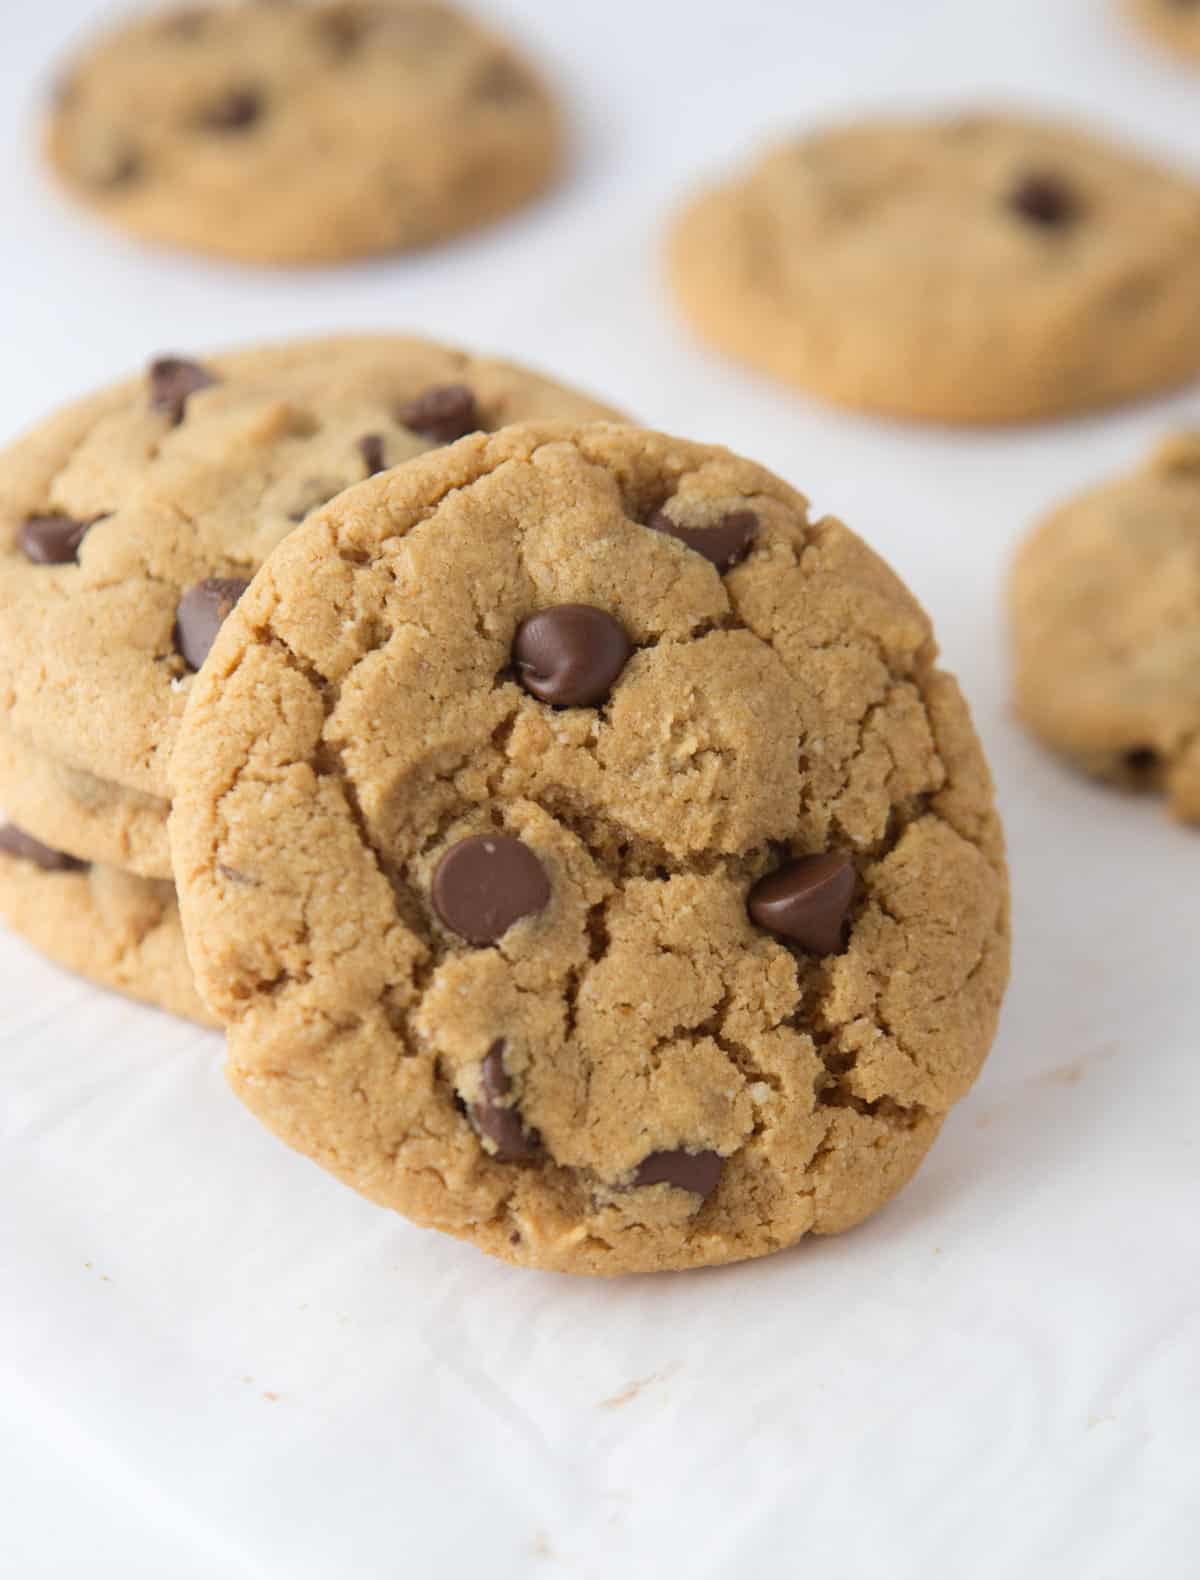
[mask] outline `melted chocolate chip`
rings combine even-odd
[[[724,1159],[714,1151],[690,1152],[683,1150],[652,1153],[644,1159],[635,1172],[633,1182],[635,1188],[664,1184],[707,1198],[715,1190],[721,1175]]]
[[[96,153],[88,159],[82,178],[91,186],[97,189],[114,191],[135,184],[141,177],[144,170],[144,162],[141,155],[135,148],[128,146],[115,146],[110,149]]]
[[[1030,172],[1023,177],[1010,192],[1008,201],[1011,208],[1024,219],[1042,229],[1064,229],[1076,221],[1080,214],[1080,203],[1072,190],[1059,176],[1044,172]]]
[[[551,888],[545,869],[536,854],[518,838],[497,834],[468,837],[449,848],[439,862],[432,880],[432,902],[437,915],[447,927],[475,946],[495,944],[515,922],[543,911],[551,898]]]
[[[447,444],[481,428],[481,423],[474,393],[468,386],[460,384],[431,386],[413,400],[400,408],[397,413],[398,420],[416,434],[440,444]]]
[[[482,1099],[469,1108],[470,1117],[477,1131],[493,1144],[492,1155],[500,1161],[526,1160],[538,1156],[541,1151],[541,1141],[537,1131],[526,1131],[518,1107],[511,1101],[512,1083],[503,1063],[505,1041],[499,1040],[492,1045],[481,1066]]]
[[[758,532],[759,522],[754,512],[747,510],[734,511],[725,515],[717,525],[706,528],[689,528],[675,522],[661,509],[645,523],[650,529],[672,537],[703,556],[723,572],[746,557]]]
[[[360,49],[371,26],[370,19],[365,15],[347,8],[342,8],[319,15],[314,19],[322,41],[337,59],[345,59],[356,53]]]
[[[0,852],[30,862],[45,871],[68,872],[84,870],[88,864],[45,845],[12,824],[0,825]]]
[[[31,515],[23,522],[16,535],[16,545],[31,563],[46,565],[64,565],[76,562],[79,548],[86,533],[96,522],[106,518],[99,516],[80,521],[64,514]]]
[[[223,623],[249,585],[247,580],[235,578],[208,578],[193,586],[185,592],[177,607],[174,644],[186,663],[194,671],[201,668]]]
[[[794,859],[757,882],[750,891],[748,903],[750,918],[761,927],[795,943],[807,952],[822,957],[836,952],[841,946],[843,929],[856,882],[853,860],[843,852],[831,852]]]
[[[167,413],[177,427],[183,420],[188,400],[195,393],[218,382],[215,376],[198,363],[178,357],[164,357],[153,361],[149,369],[150,397],[153,409]]]
[[[235,86],[203,107],[196,116],[195,123],[200,129],[221,133],[241,133],[253,127],[262,117],[265,111],[265,99],[260,90],[251,86]]]
[[[520,684],[539,700],[555,706],[593,706],[606,699],[634,649],[621,623],[603,610],[580,604],[563,604],[546,609],[524,620],[515,634],[512,655]]]
[[[367,469],[367,476],[372,476],[386,468],[383,436],[379,434],[366,434],[357,441],[357,447]]]

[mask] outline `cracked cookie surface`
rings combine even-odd
[[[5,709],[4,739],[0,741],[0,800],[45,843],[152,877],[169,877],[167,763],[191,679],[206,621],[187,618],[200,587],[250,577],[274,544],[343,487],[472,430],[541,416],[582,420],[616,415],[610,409],[528,370],[402,336],[378,335],[303,341],[189,361],[166,357],[145,375],[57,413],[0,456],[0,697]]]
[[[57,964],[97,984],[210,1027],[217,1023],[198,998],[187,957],[174,888],[170,882],[141,879],[121,870],[100,865],[85,866],[8,825],[0,830],[0,914],[12,929]]]
[[[201,990],[228,1025],[230,1081],[269,1127],[367,1196],[520,1264],[588,1273],[680,1268],[756,1256],[860,1221],[903,1186],[977,1072],[992,1040],[1008,961],[1007,879],[988,772],[957,686],[937,668],[928,619],[894,574],[839,522],[810,521],[804,499],[768,472],[725,451],[626,427],[531,424],[470,438],[348,491],[279,547],[227,621],[192,692],[174,761],[171,835],[185,925]]]
[[[1183,177],[1068,126],[998,115],[964,114],[924,120],[877,120],[808,135],[768,149],[749,170],[698,196],[681,216],[671,238],[670,267],[677,298],[696,331],[722,349],[825,399],[864,410],[951,423],[1016,422],[1082,411],[1183,382],[1200,370],[1200,299],[1195,268],[1200,241],[1200,188]]]
[[[1200,432],[1165,440],[1138,471],[1088,492],[1061,507],[1026,540],[1015,561],[1010,590],[1015,706],[1023,722],[1045,743],[1091,775],[1126,788],[1164,793],[1175,817],[1200,824]]]
[[[137,18],[93,43],[61,76],[49,117],[46,153],[69,192],[109,220],[145,238],[261,264],[315,263],[421,247],[485,224],[532,199],[552,183],[561,166],[563,137],[558,106],[539,76],[504,41],[453,8],[420,0],[330,0],[284,5],[244,2],[191,5]]]

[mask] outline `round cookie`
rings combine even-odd
[[[284,5],[247,1],[192,5],[137,18],[94,42],[61,76],[48,122],[47,153],[56,173],[73,195],[114,223],[149,239],[259,264],[311,264],[421,247],[490,222],[543,192],[560,171],[563,138],[557,104],[538,76],[505,42],[452,7],[420,0],[334,0]]]
[[[228,1023],[232,1086],[268,1126],[367,1196],[516,1263],[590,1274],[681,1268],[754,1256],[861,1221],[907,1181],[988,1052],[1008,969],[1007,880],[988,772],[955,682],[937,670],[928,619],[890,570],[837,521],[809,522],[804,499],[766,471],[725,451],[628,428],[542,424],[472,437],[346,492],[278,548],[226,623],[191,695],[175,758],[171,834],[184,921],[201,991]]]
[[[1177,384],[1200,371],[1200,294],[1195,283],[1200,242],[1200,188],[1181,177],[1069,127],[999,116],[960,115],[920,120],[879,120],[808,135],[768,150],[750,169],[694,200],[673,229],[670,272],[679,303],[698,333],[720,348],[824,399],[864,410],[949,423],[1012,423],[1083,411]]]
[[[0,797],[43,842],[150,876],[167,878],[171,870],[163,829],[168,791],[166,766],[193,672],[222,608],[280,538],[344,486],[477,428],[548,416],[578,420],[614,416],[610,409],[529,371],[406,337],[379,335],[300,342],[204,359],[163,358],[145,375],[52,418],[0,456],[0,692],[9,746],[0,748]],[[17,753],[33,761],[30,784],[22,784]]]
[[[1173,49],[1177,54],[1195,63],[1200,63],[1200,0],[1128,0],[1130,13],[1162,43]]]
[[[1200,824],[1200,432],[1163,443],[1140,471],[1081,495],[1057,511],[1027,539],[1016,558],[1010,592],[1016,709],[1036,736],[1090,774],[1123,787],[1164,792],[1175,817]]]
[[[85,865],[38,842],[9,823],[0,829],[0,913],[10,926],[51,960],[95,983],[210,1027],[217,1023],[199,1000],[186,954],[175,893],[171,883],[142,879],[114,868]]]

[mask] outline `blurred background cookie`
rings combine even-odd
[[[114,223],[149,239],[260,264],[315,263],[421,247],[485,224],[537,196],[561,169],[563,135],[557,103],[538,75],[503,39],[453,7],[420,0],[337,0],[273,5],[242,0],[238,3],[189,5],[129,21],[89,45],[61,74],[49,118],[46,150],[56,173],[72,194]]]
[[[743,172],[698,196],[680,216],[670,242],[670,273],[679,303],[698,333],[718,347],[826,400],[870,411],[951,423],[1017,422],[1078,412],[1177,384],[1200,370],[1200,188],[1184,178],[1079,130],[1013,116],[964,114],[918,119],[879,119],[812,134],[772,147]]]
[[[1129,9],[1134,18],[1153,34],[1156,39],[1170,47],[1178,54],[1200,65],[1200,3],[1196,0],[1129,0]]]
[[[1164,442],[1141,470],[1075,498],[1050,517],[1022,546],[1015,563],[1011,589],[1015,701],[1019,716],[1042,741],[1087,772],[1114,784],[1166,794],[1171,811],[1182,820],[1200,823],[1200,431]]]

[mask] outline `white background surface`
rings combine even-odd
[[[1022,101],[1086,113],[1200,170],[1200,79],[1143,46],[1096,0],[495,0],[562,77],[579,116],[576,177],[557,199],[486,236],[423,259],[296,276],[251,273],[139,250],[65,207],[39,177],[29,127],[51,60],[101,8],[84,0],[5,0],[0,53],[0,436],[153,354],[350,326],[407,327],[543,364],[668,429],[728,443],[774,467],[877,544],[930,606],[991,753],[1012,843],[1017,925],[1016,976],[993,1059],[907,1194],[860,1232],[739,1269],[601,1284],[511,1270],[370,1207],[260,1131],[222,1087],[219,1040],[90,990],[0,938],[0,1572],[17,1580],[373,1580],[456,1576],[719,1580],[742,1575],[1183,1580],[1200,1567],[1198,1195],[1200,840],[1145,807],[1079,783],[1025,742],[1006,715],[1000,575],[1016,536],[1053,499],[1131,462],[1172,419],[1200,413],[1195,393],[1086,422],[1002,435],[955,436],[832,415],[719,362],[687,339],[665,302],[655,255],[665,214],[687,184],[768,131],[879,103]]]

